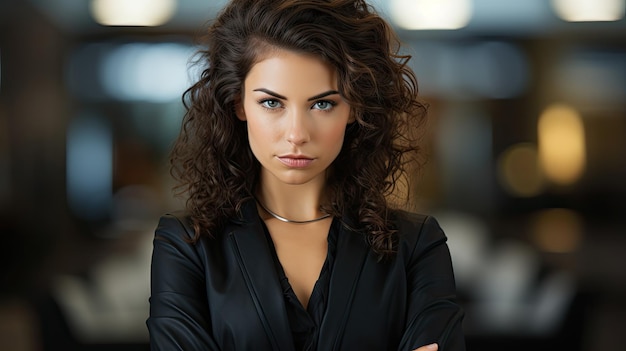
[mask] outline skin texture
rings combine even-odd
[[[242,100],[236,110],[238,119],[247,122],[247,131],[251,150],[261,165],[259,186],[256,197],[273,211],[291,219],[304,220],[321,216],[320,206],[323,202],[326,188],[326,173],[341,150],[346,127],[350,122],[350,107],[338,93],[336,72],[319,58],[286,50],[276,49],[255,64],[245,78]],[[265,213],[264,219],[276,248],[277,254],[293,289],[302,305],[306,307],[326,256],[328,232],[331,218],[303,225],[282,222]],[[421,347],[415,351],[435,351],[439,348],[434,344]]]
[[[244,81],[243,106],[239,109],[238,118],[247,122],[247,128],[251,150],[261,165],[261,180],[263,188],[300,185],[313,186],[320,192],[326,183],[326,171],[341,150],[345,132],[350,116],[350,107],[342,98],[338,91],[336,74],[333,69],[318,58],[289,51],[277,49],[254,65]]]
[[[332,67],[315,57],[290,51],[276,49],[254,65],[245,79],[242,103],[237,109],[238,119],[247,122],[248,137],[251,150],[261,165],[259,186],[256,197],[273,211],[291,219],[304,220],[321,216],[320,208],[326,189],[326,172],[341,150],[346,127],[350,120],[350,107],[338,93],[336,73]],[[291,285],[303,306],[306,306],[325,259],[327,248],[327,236],[332,219],[301,225],[281,222],[266,214],[264,219],[272,237],[279,258]]]

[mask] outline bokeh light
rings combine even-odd
[[[166,23],[174,15],[176,8],[176,0],[92,0],[90,9],[93,17],[98,23],[108,26],[158,26]]]
[[[85,116],[73,120],[68,127],[67,134],[66,164],[67,180],[67,194],[69,205],[73,213],[79,218],[87,220],[102,220],[110,214],[113,192],[113,139],[110,125],[105,121],[93,116]]]
[[[429,29],[442,30],[450,30],[462,28],[468,24],[472,15],[472,4],[470,0],[395,0],[391,2],[391,13],[394,20],[401,28],[412,30],[425,30]]]
[[[576,22],[599,21],[615,21],[621,19],[624,15],[626,4],[624,0],[552,0],[551,3],[557,15],[565,21]]]
[[[544,210],[534,215],[531,227],[531,237],[535,245],[541,250],[545,252],[556,253],[569,253],[578,249],[581,243],[583,236],[583,225],[582,220],[579,214],[571,210],[560,208],[549,209]]]
[[[539,195],[544,187],[545,181],[539,166],[538,153],[537,148],[534,144],[528,143],[519,143],[510,147],[503,152],[498,159],[498,175],[501,186],[509,193],[514,196],[523,197],[530,197]]]
[[[179,99],[190,84],[188,65],[189,59],[192,52],[189,47],[181,44],[169,43],[152,44],[146,43],[133,43],[119,46],[107,53],[100,68],[100,77],[103,86],[108,95],[120,100],[133,101],[167,102]]]
[[[585,134],[582,120],[578,112],[571,107],[563,104],[555,104],[547,107],[541,115],[538,124],[539,158],[544,173],[553,182],[560,185],[571,185],[581,177],[584,171],[586,161]]]

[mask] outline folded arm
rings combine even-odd
[[[168,215],[161,218],[155,234],[151,271],[151,283],[150,314],[147,324],[150,335],[151,350],[220,350],[209,333],[210,327],[210,312],[208,306],[203,268],[194,246],[184,240],[190,236],[188,227],[184,226],[180,219],[172,215]]]
[[[446,237],[434,218],[426,217],[412,252],[407,263],[407,272],[409,295],[407,315],[407,322],[404,335],[399,350],[408,350],[431,351],[436,349],[421,346],[436,343],[439,351],[465,351],[465,344],[462,329],[463,309],[456,303],[456,290],[451,260],[449,250],[446,244]]]

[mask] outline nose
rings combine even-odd
[[[286,138],[288,142],[294,145],[302,145],[310,140],[310,133],[307,116],[305,112],[297,111],[292,111],[288,117],[288,127],[286,135]]]

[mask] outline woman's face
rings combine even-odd
[[[275,50],[252,66],[244,82],[242,103],[237,107],[237,117],[246,122],[251,150],[261,165],[262,179],[266,180],[273,179],[282,183],[294,185],[303,184],[313,181],[325,181],[325,172],[338,155],[341,149],[347,124],[350,122],[350,106],[342,98],[338,91],[336,72],[332,67],[316,57],[285,50]]]

